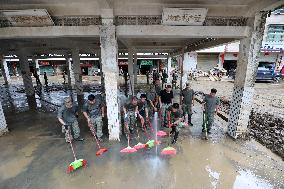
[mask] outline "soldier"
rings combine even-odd
[[[159,107],[158,106],[158,100],[156,100],[158,96],[156,93],[155,87],[152,85],[151,84],[150,89],[147,93],[147,100],[149,104],[149,111],[151,111],[150,115],[151,115],[155,112],[157,112]]]
[[[160,104],[162,117],[161,124],[162,125],[165,127],[167,127],[167,111],[170,106],[173,102],[173,92],[171,86],[172,85],[168,85],[167,84],[166,89],[160,91],[159,98],[159,102]]]
[[[175,71],[174,71],[172,75],[172,85],[174,89],[176,89],[177,79],[177,75]]]
[[[183,114],[183,115],[185,119],[187,114],[187,119],[188,123],[187,124],[191,126],[193,126],[192,121],[191,123],[192,113],[192,106],[194,106],[194,90],[192,89],[191,88],[189,83],[186,83],[186,88],[183,89],[181,94],[182,98],[183,106],[182,104]]]
[[[146,71],[146,72],[147,85],[149,85],[150,84],[149,79],[150,74],[149,71]]]
[[[169,123],[172,130],[171,130],[170,134],[174,136],[173,137],[172,144],[175,144],[177,141],[180,129],[182,126],[182,115],[180,111],[179,110],[179,105],[178,103],[174,103],[173,105],[169,107],[168,111],[170,111],[170,118]]]
[[[144,123],[148,118],[148,111],[149,113],[148,109],[147,98],[146,94],[141,94],[140,96],[140,100],[138,102],[138,110],[140,117],[141,115],[143,119],[140,119],[141,123],[142,123],[141,127],[142,127]]]
[[[167,83],[168,73],[167,75],[166,70],[163,70],[162,75],[162,88],[164,88],[164,84]]]
[[[138,113],[137,96],[136,98],[135,96],[131,98],[131,102],[127,104],[123,107],[124,115],[125,113],[125,118],[128,119],[128,125],[127,123],[126,128],[132,135],[134,132],[134,130],[136,126],[136,116],[139,115],[139,118],[142,119],[143,119]]]
[[[213,88],[212,90],[211,88],[211,93],[206,95],[205,96],[202,103],[203,104],[202,108],[203,112],[205,115],[205,119],[206,119],[202,126],[203,127],[202,132],[205,132],[207,129],[207,133],[210,134],[212,133],[210,131],[214,121],[214,115],[217,114],[218,110],[219,110],[220,100],[218,97],[216,97],[217,90]],[[208,123],[207,127],[205,130],[205,125],[206,121]]]
[[[39,80],[39,75],[37,74],[37,70],[34,71],[34,76],[36,80],[36,84],[37,86],[41,86],[42,85],[40,79]]]
[[[64,86],[66,83],[66,75],[64,70],[62,75],[63,81]]]
[[[156,78],[154,86],[156,95],[160,95],[159,94],[162,89],[160,82],[160,81],[161,80],[157,79]]]
[[[48,81],[47,74],[48,73],[44,72],[44,77],[45,85],[48,86]]]
[[[80,137],[80,128],[79,128],[77,119],[78,115],[78,106],[74,104],[73,103],[71,97],[66,97],[64,100],[64,104],[59,108],[57,117],[59,121],[62,125],[62,133],[65,133],[65,139],[67,143],[71,142],[69,139],[68,132],[69,132],[71,141],[73,139],[72,135],[70,133],[73,133],[69,130],[72,130],[74,135],[74,139],[78,141],[82,141],[85,139]]]
[[[83,114],[87,120],[88,125],[92,133],[96,135],[97,139],[100,141],[102,141],[103,132],[102,131],[103,122],[102,119],[104,116],[104,107],[99,99],[96,100],[96,97],[92,94],[90,94],[86,103],[84,104],[83,109]]]

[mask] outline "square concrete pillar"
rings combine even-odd
[[[29,107],[31,110],[35,110],[37,106],[35,96],[35,90],[33,86],[31,74],[32,76],[32,73],[30,71],[29,65],[28,58],[26,54],[21,52],[21,53],[18,54],[19,58],[19,62],[21,71],[22,79],[23,77],[23,82],[26,94]]]
[[[258,59],[264,31],[267,12],[261,12],[256,15],[255,18],[253,30],[250,37],[242,39],[240,42],[239,59],[238,57],[236,76],[234,84],[233,95],[230,105],[229,117],[228,134],[234,138],[241,138],[246,136],[248,123],[252,108],[253,97],[255,81],[258,65]]]
[[[80,60],[79,53],[79,49],[72,49],[72,55],[73,69],[75,82],[75,86],[74,86],[76,90],[77,95],[83,95],[83,91],[82,76],[82,72],[80,66]],[[72,81],[72,78],[71,79]]]
[[[68,55],[65,55],[66,63],[67,70],[68,86],[71,87],[75,85],[75,81],[73,69],[73,65],[71,59]]]
[[[167,67],[168,81],[169,83],[172,79],[172,74],[171,76],[172,66],[171,68],[172,62],[172,57],[168,57],[167,60]]]
[[[38,59],[33,59],[33,60],[35,64],[35,68],[38,75],[40,78],[40,70],[39,63]]]
[[[1,136],[8,132],[8,129],[6,120],[3,110],[1,102],[0,103],[0,136]]]
[[[108,129],[109,133],[109,140],[119,140],[120,132],[119,121],[119,117],[118,94],[118,80],[119,74],[117,62],[118,58],[116,57],[118,56],[117,43],[115,28],[113,24],[113,13],[111,8],[106,10],[102,11],[102,25],[100,28],[100,33],[101,55],[102,69],[104,74],[105,92],[106,103],[107,109]]]
[[[186,82],[190,82],[188,80],[188,76],[190,72],[195,70],[197,67],[197,52],[186,52],[185,54],[184,52],[183,66],[182,66],[183,68],[182,85],[184,89]]]
[[[134,70],[133,68],[134,76],[134,85],[138,84],[137,83],[137,79],[138,71],[139,70],[137,66],[137,54],[134,50],[134,55],[133,66]]]
[[[5,84],[8,85],[10,81],[9,68],[8,70],[7,61],[3,58],[5,57],[0,57],[1,61],[0,59],[1,67],[2,75],[4,79]]]
[[[134,63],[133,58],[134,48],[129,48],[128,51],[128,68],[129,80],[130,84],[129,86],[130,88],[129,93],[133,96],[135,94],[134,89],[135,91],[134,84]]]
[[[76,91],[77,95],[77,100],[79,108],[80,108],[80,110],[83,105],[84,101],[83,88],[82,77],[82,73],[80,65],[79,49],[77,48],[73,49],[72,50],[72,56],[73,68],[75,83],[74,87]]]

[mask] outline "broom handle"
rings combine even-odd
[[[149,138],[145,124],[142,125],[142,126],[145,132],[145,134],[149,141]],[[148,117],[147,122],[149,122],[149,118]]]
[[[126,125],[128,125],[125,120],[125,125],[126,130],[129,130],[128,131],[128,148],[130,145],[130,138],[129,140],[130,136],[130,132],[129,128],[127,129],[127,126]],[[128,115],[127,114],[127,116],[128,116]],[[126,118],[125,117],[125,119],[126,119]]]
[[[99,142],[95,133],[94,134],[94,130],[91,129],[91,125],[92,126],[90,123],[89,125],[91,132],[94,137],[97,144],[99,148],[101,148]]]
[[[151,123],[149,118],[148,116],[147,121],[148,123],[150,128],[151,128],[152,133],[154,133],[154,131]]]
[[[68,138],[70,142],[71,150],[72,148],[73,155],[75,159],[76,160],[77,160],[73,147],[70,135],[70,130],[69,132],[70,129],[67,130],[68,134]]]

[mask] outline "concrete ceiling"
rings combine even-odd
[[[108,8],[114,9],[114,13],[116,16],[127,15],[161,15],[163,8],[168,7],[201,8],[208,8],[207,16],[234,17],[253,17],[256,11],[267,9],[279,6],[284,2],[280,0],[195,0],[59,0],[0,0],[0,10],[6,10],[13,9],[17,10],[22,9],[46,9],[51,16],[82,16],[86,15],[91,16],[101,15],[101,9]],[[100,49],[99,37],[71,37],[49,38],[17,39],[4,39],[0,40],[0,48],[1,52],[10,53],[24,49],[30,53],[35,54],[45,53],[70,52],[70,49],[76,47],[80,48],[81,53],[92,53]],[[177,49],[180,49],[186,45],[202,40],[202,38],[180,38],[174,36],[171,38],[153,38],[155,37],[143,38],[136,37],[128,38],[118,37],[118,46],[120,51],[126,51],[128,47],[132,46],[139,52],[173,52]],[[227,39],[213,41],[208,45],[216,45],[223,42],[232,41],[236,39],[228,37]]]
[[[262,10],[274,6],[274,7],[284,2],[280,0],[211,0],[59,0],[61,1],[53,0],[0,0],[0,9],[34,9],[38,8],[47,9],[49,13],[53,16],[76,15],[101,15],[101,9],[108,8],[114,8],[114,15],[161,15],[163,7],[173,7],[196,8],[208,8],[208,16],[240,16],[249,17],[253,16],[255,11]]]

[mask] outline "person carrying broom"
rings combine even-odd
[[[129,130],[124,132],[127,133],[133,134],[136,128],[136,121],[137,114],[141,120],[142,119],[144,118],[139,114],[138,109],[138,101],[136,96],[135,96],[131,98],[131,102],[127,104],[123,107],[123,110],[125,115],[125,119],[127,119],[127,123],[128,122],[125,128],[125,129]]]
[[[142,118],[141,120],[139,117],[140,120],[141,125],[142,123],[141,127],[143,127],[144,122],[149,118],[148,114],[149,115],[148,107],[147,96],[146,94],[141,94],[140,96],[140,100],[138,102],[138,111],[140,116],[141,114]]]
[[[174,144],[176,143],[178,138],[179,132],[181,127],[183,127],[182,120],[182,114],[179,109],[179,105],[178,103],[174,103],[173,105],[168,108],[169,114],[170,116],[168,121],[169,123],[169,128],[171,128],[172,129],[170,133],[173,137],[173,139],[171,143]]]
[[[96,100],[96,97],[92,94],[90,94],[86,103],[84,104],[83,109],[83,114],[87,121],[89,127],[92,133],[95,133],[96,136],[99,141],[102,142],[102,138],[103,134],[102,129],[103,122],[102,119],[104,116],[104,107],[99,99]]]
[[[186,88],[183,89],[181,94],[182,98],[182,102],[183,104],[182,106],[184,119],[187,115],[187,124],[191,126],[193,126],[191,119],[192,117],[192,106],[194,106],[194,90],[192,89],[191,88],[189,83],[186,83]]]
[[[75,140],[79,141],[83,141],[85,139],[81,137],[80,136],[80,128],[79,128],[77,119],[78,115],[78,106],[74,104],[71,98],[72,97],[66,97],[62,106],[59,108],[57,117],[59,121],[62,125],[62,133],[65,133],[65,137],[66,143],[70,143],[73,137],[70,134],[70,139],[69,141],[70,128],[72,132],[73,130],[74,138]]]
[[[211,128],[213,124],[214,120],[214,115],[217,114],[218,110],[219,110],[220,100],[218,97],[216,97],[217,90],[213,88],[211,89],[211,93],[206,95],[205,96],[202,103],[203,106],[202,107],[203,112],[205,115],[205,119],[202,126],[202,132],[206,132],[209,134],[211,134]]]

